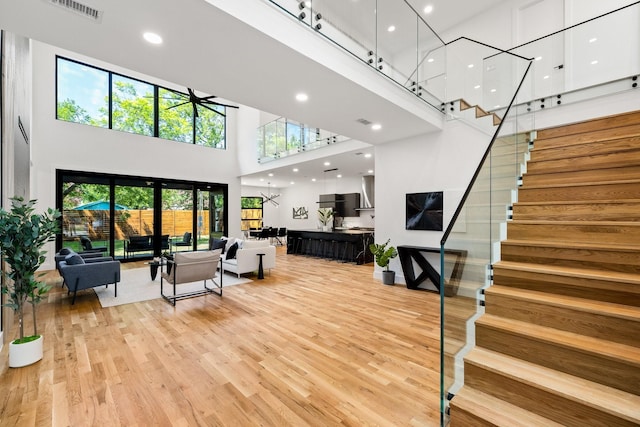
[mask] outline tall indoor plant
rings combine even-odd
[[[10,344],[10,366],[17,367],[32,363],[42,358],[42,337],[37,334],[36,305],[42,300],[51,287],[42,282],[37,281],[35,276],[38,269],[44,262],[46,251],[42,250],[43,245],[59,231],[58,220],[60,212],[50,208],[42,214],[35,213],[35,200],[26,201],[21,197],[12,197],[11,202],[11,210],[0,209],[0,248],[3,260],[9,265],[9,271],[3,271],[4,279],[1,292],[8,295],[8,300],[5,305],[12,308],[17,315],[19,324],[19,338]],[[33,335],[25,337],[24,330],[24,308],[27,303],[32,304],[33,326]],[[36,347],[36,354],[31,352],[30,347]],[[40,354],[37,356],[38,346]]]
[[[398,254],[396,249],[392,246],[388,246],[390,242],[390,238],[383,244],[370,243],[369,249],[375,258],[376,264],[385,269],[382,273],[383,284],[392,285],[395,283],[395,271],[389,270],[389,264],[391,259],[395,258]]]

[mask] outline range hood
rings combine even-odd
[[[373,210],[375,205],[374,202],[375,180],[375,176],[372,175],[362,176],[362,199],[361,197],[362,204],[361,208],[356,210]]]

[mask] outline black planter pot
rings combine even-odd
[[[394,285],[395,283],[395,271],[386,271],[386,270],[382,272],[382,280],[383,284],[388,285]]]

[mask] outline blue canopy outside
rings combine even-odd
[[[95,201],[97,202],[92,202],[80,205],[73,208],[75,210],[109,210],[110,206],[109,202],[103,201]],[[115,204],[115,210],[129,210],[126,206]]]

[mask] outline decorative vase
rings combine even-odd
[[[395,281],[395,271],[390,271],[384,270],[386,271],[382,271],[382,280],[383,284],[388,285],[394,285]]]
[[[37,339],[26,343],[16,344],[12,341],[9,348],[9,367],[23,367],[35,363],[43,358],[43,337],[41,334]]]

